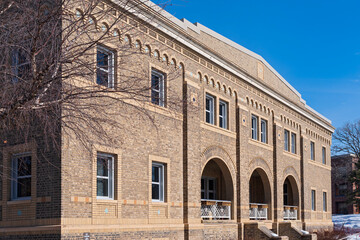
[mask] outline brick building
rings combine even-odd
[[[359,210],[355,204],[349,204],[347,201],[347,194],[353,191],[353,186],[349,183],[347,179],[351,171],[355,170],[356,168],[355,164],[358,160],[354,154],[347,154],[343,155],[333,156],[331,158],[332,171],[331,176],[332,180],[332,210],[333,214],[359,214]]]
[[[120,146],[94,144],[89,152],[75,137],[67,134],[61,134],[61,154],[56,154],[41,147],[42,139],[35,139],[28,143],[15,143],[10,140],[1,148],[2,175],[0,211],[0,239],[233,239],[312,239],[313,235],[301,232],[332,229],[331,210],[331,168],[330,157],[331,137],[334,130],[330,121],[308,106],[295,89],[260,56],[222,36],[200,24],[193,24],[185,20],[179,20],[147,1],[136,16],[129,13],[113,29],[119,29],[130,24],[135,27],[125,36],[115,30],[112,41],[104,42],[93,50],[114,61],[117,47],[125,44],[142,54],[130,56],[129,63],[134,61],[138,71],[147,71],[149,76],[148,82],[151,86],[151,97],[143,107],[156,118],[154,124],[133,115],[132,111],[123,106],[121,110],[129,115],[132,121],[124,121],[122,127],[131,131]],[[121,83],[120,74],[123,69],[116,69],[117,64],[113,62],[112,70],[118,72],[107,79],[105,87],[114,87]],[[108,19],[97,21],[96,17],[91,21],[101,27],[111,26],[113,16],[108,15]],[[113,15],[126,11],[118,4],[106,4],[103,8],[113,8]],[[180,95],[184,101],[175,106],[167,100],[173,95]],[[179,74],[171,81],[167,81],[167,74],[175,70]],[[80,16],[82,9],[73,8],[73,13]],[[20,161],[25,167],[20,171],[17,166]],[[17,172],[11,178],[9,172]],[[45,158],[52,159],[51,164]]]

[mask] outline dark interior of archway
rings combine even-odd
[[[292,186],[288,178],[286,178],[286,179],[283,186],[283,203],[284,205],[288,205],[292,206],[295,205],[294,202],[294,196]]]
[[[265,198],[264,185],[262,180],[261,177],[257,171],[254,171],[254,172],[251,177],[250,182],[249,194],[250,198],[250,203],[265,203]]]

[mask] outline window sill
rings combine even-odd
[[[24,204],[29,204],[31,203],[31,199],[20,199],[18,200],[14,199],[16,200],[7,201],[7,205],[11,205]]]
[[[163,201],[151,201],[150,204],[152,205],[156,205],[163,206],[168,205],[168,203]]]
[[[299,160],[300,160],[300,155],[296,154],[293,153],[285,150],[284,149],[283,154],[296,159]]]
[[[273,147],[267,143],[264,143],[258,140],[255,140],[251,138],[250,140],[249,138],[249,143],[254,145],[262,147],[270,151],[273,151]]]
[[[118,203],[118,200],[111,199],[109,198],[110,199],[104,198],[97,198],[96,201],[96,203]]]
[[[235,138],[236,138],[236,133],[224,128],[222,128],[216,125],[205,122],[201,122],[201,124],[200,124],[202,128],[213,131],[218,133],[223,134],[230,137]]]

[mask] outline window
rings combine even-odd
[[[316,209],[316,191],[315,190],[311,190],[311,199],[312,211],[315,211]]]
[[[266,143],[267,143],[267,121],[263,119],[261,119],[261,142]]]
[[[347,194],[348,188],[347,184],[345,183],[338,185],[336,190],[337,190],[336,193],[337,196],[345,196]]]
[[[205,177],[201,178],[201,199],[206,199],[215,200],[216,198],[216,179],[214,178]]]
[[[311,141],[310,144],[310,148],[311,160],[315,160],[315,143]]]
[[[22,51],[18,50],[14,50],[12,53],[12,66],[13,76],[12,80],[14,83],[19,81],[19,79],[27,78],[26,77],[26,75],[29,75],[30,67],[30,63],[26,57],[26,54]]]
[[[296,154],[296,135],[297,134],[293,133],[291,135],[291,152],[295,154]]]
[[[285,151],[289,151],[290,150],[289,147],[289,132],[288,130],[284,130],[284,149]]]
[[[158,71],[153,69],[151,73],[151,102],[154,104],[164,107],[165,105],[165,75],[162,73]]]
[[[206,94],[206,122],[212,124],[214,124],[214,97],[210,96],[211,95]]]
[[[220,100],[219,103],[219,125],[222,129],[223,128],[227,129],[227,124],[228,118],[227,120],[228,116],[227,118],[228,112],[228,104],[225,102]]]
[[[97,196],[98,198],[109,199],[113,199],[114,197],[113,192],[114,194],[114,156],[106,154],[100,154],[100,152],[97,156]]]
[[[323,211],[326,212],[327,212],[327,193],[325,192],[323,192]]]
[[[96,83],[100,85],[105,86],[110,88],[114,88],[114,59],[115,53],[110,50],[104,47],[98,45],[97,50],[97,74]]]
[[[14,155],[12,159],[12,173],[11,196],[12,201],[13,200],[28,199],[31,197],[31,180],[32,176],[31,169],[32,160],[30,155],[26,154],[17,154],[19,155]]]
[[[326,164],[326,148],[324,147],[322,147],[322,163],[325,164]]]
[[[252,115],[252,139],[257,140],[258,140],[258,117],[254,115]]]
[[[155,201],[163,202],[164,200],[164,165],[160,163],[153,163],[152,166],[152,200]]]

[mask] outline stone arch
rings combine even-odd
[[[272,171],[269,165],[264,159],[260,158],[254,158],[249,164],[249,172],[253,172],[255,169],[260,168],[266,173],[270,180],[271,183],[272,181]],[[251,176],[250,174],[249,178],[249,180]]]

